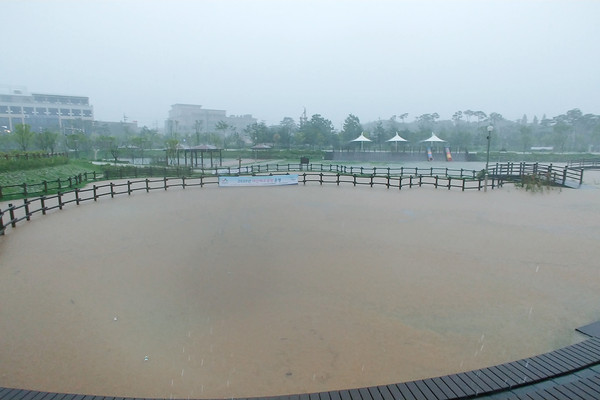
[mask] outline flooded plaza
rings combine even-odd
[[[586,171],[586,186],[533,194],[508,185],[498,190],[464,192],[432,188],[394,189],[325,185],[255,188],[193,188],[133,194],[67,208],[18,226],[0,239],[0,386],[93,395],[177,398],[229,398],[313,392],[394,383],[475,369],[539,354],[583,340],[573,329],[600,319],[600,200],[600,174]]]

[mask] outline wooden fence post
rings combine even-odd
[[[128,195],[131,195],[131,183],[128,179],[127,183],[127,187]]]
[[[12,203],[10,203],[9,205],[8,203],[9,209],[9,213],[11,226],[14,228],[16,227],[16,222],[14,212],[14,207]]]
[[[45,196],[41,196],[40,199],[42,214],[45,215],[47,210],[45,205],[45,201],[46,197]]]
[[[29,208],[29,201],[28,199],[24,199],[24,205],[25,213],[27,221],[30,221],[30,218],[31,214]]]
[[[182,176],[182,188],[184,189],[186,188],[185,177],[186,176]]]
[[[3,221],[3,216],[4,212],[0,209],[0,235],[4,235],[5,227]]]
[[[76,205],[79,205],[80,203],[79,192],[79,188],[76,188],[75,191],[76,201]]]
[[[57,197],[58,195],[59,209],[62,210],[63,208],[62,197],[62,193],[60,192],[58,192]]]
[[[150,189],[149,186],[149,180],[147,177],[145,181],[146,187],[146,192],[148,193]]]
[[[114,184],[112,181],[110,184],[111,194],[111,198],[114,198],[114,193],[115,195],[114,188]]]
[[[98,196],[97,195],[97,187],[94,183],[93,188],[93,195],[94,201],[97,201]]]
[[[167,184],[167,177],[165,176],[163,177],[164,183],[164,190],[166,191],[168,187]]]

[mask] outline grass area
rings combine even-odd
[[[14,187],[12,186],[26,184],[30,187],[29,193],[37,190],[41,190],[41,183],[45,182],[51,182],[59,180],[68,180],[69,177],[74,177],[80,174],[98,172],[102,172],[101,168],[86,161],[75,160],[71,160],[66,164],[62,165],[14,171],[8,171],[0,173],[0,187],[2,187],[0,200],[9,200],[23,197],[23,187]],[[55,193],[56,190],[49,189],[48,193]]]

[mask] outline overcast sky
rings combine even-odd
[[[31,92],[87,96],[94,107],[95,119],[117,121],[127,117],[149,127],[162,127],[172,103],[199,104],[206,108],[227,110],[228,115],[249,114],[272,125],[289,115],[297,121],[305,106],[309,117],[317,113],[331,120],[338,130],[350,112],[365,122],[408,113],[410,122],[420,114],[438,112],[442,119],[449,119],[455,111],[469,109],[496,112],[513,121],[524,114],[551,117],[579,107],[583,113],[600,114],[600,1],[570,0],[552,1],[468,0],[419,1],[341,0],[203,0],[85,0],[0,0],[1,32],[0,86],[24,86]]]

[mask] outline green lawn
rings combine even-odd
[[[86,172],[91,173],[94,171],[101,172],[101,168],[86,161],[72,160],[68,164],[58,166],[14,171],[0,172],[0,187],[2,187],[2,196],[0,200],[5,200],[18,198],[22,197],[22,188],[14,188],[8,186],[19,185],[25,183],[29,186],[34,186],[40,184],[45,181],[50,182],[59,180],[66,180],[70,177],[73,177]],[[35,190],[40,190],[39,187]]]

